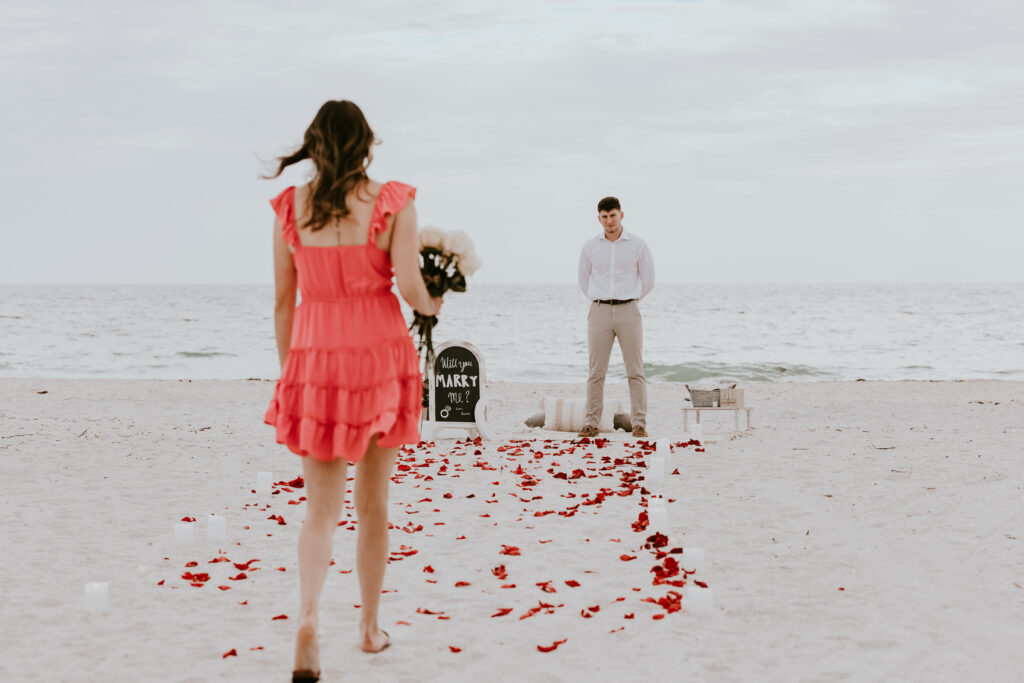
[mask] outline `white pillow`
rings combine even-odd
[[[586,414],[586,401],[582,399],[570,399],[551,397],[546,397],[541,400],[541,406],[545,413],[545,429],[560,431],[579,431],[584,425]],[[614,430],[614,414],[622,410],[621,401],[605,398],[601,418],[598,427],[600,432],[610,432]]]

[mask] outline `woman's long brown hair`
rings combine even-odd
[[[372,159],[371,147],[374,142],[374,135],[359,107],[349,100],[332,100],[324,103],[305,132],[303,145],[290,155],[279,157],[279,166],[276,173],[268,178],[276,178],[290,165],[310,158],[316,169],[312,180],[311,215],[305,225],[313,231],[319,230],[334,218],[344,218],[350,214],[345,198],[367,178],[366,170]]]

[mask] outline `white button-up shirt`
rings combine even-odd
[[[641,239],[628,233],[623,229],[617,241],[609,241],[603,233],[585,243],[580,254],[579,267],[579,287],[586,297],[592,301],[600,299],[643,299],[655,286],[655,273],[653,257],[646,243]]]

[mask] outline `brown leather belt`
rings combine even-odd
[[[619,299],[608,299],[602,300],[594,300],[594,303],[613,305],[618,305],[630,303],[637,299],[617,300]]]

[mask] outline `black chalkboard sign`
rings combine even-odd
[[[434,421],[440,423],[476,423],[475,413],[476,408],[481,399],[484,374],[481,360],[474,347],[462,342],[447,342],[438,349],[432,370],[432,397],[431,416]]]

